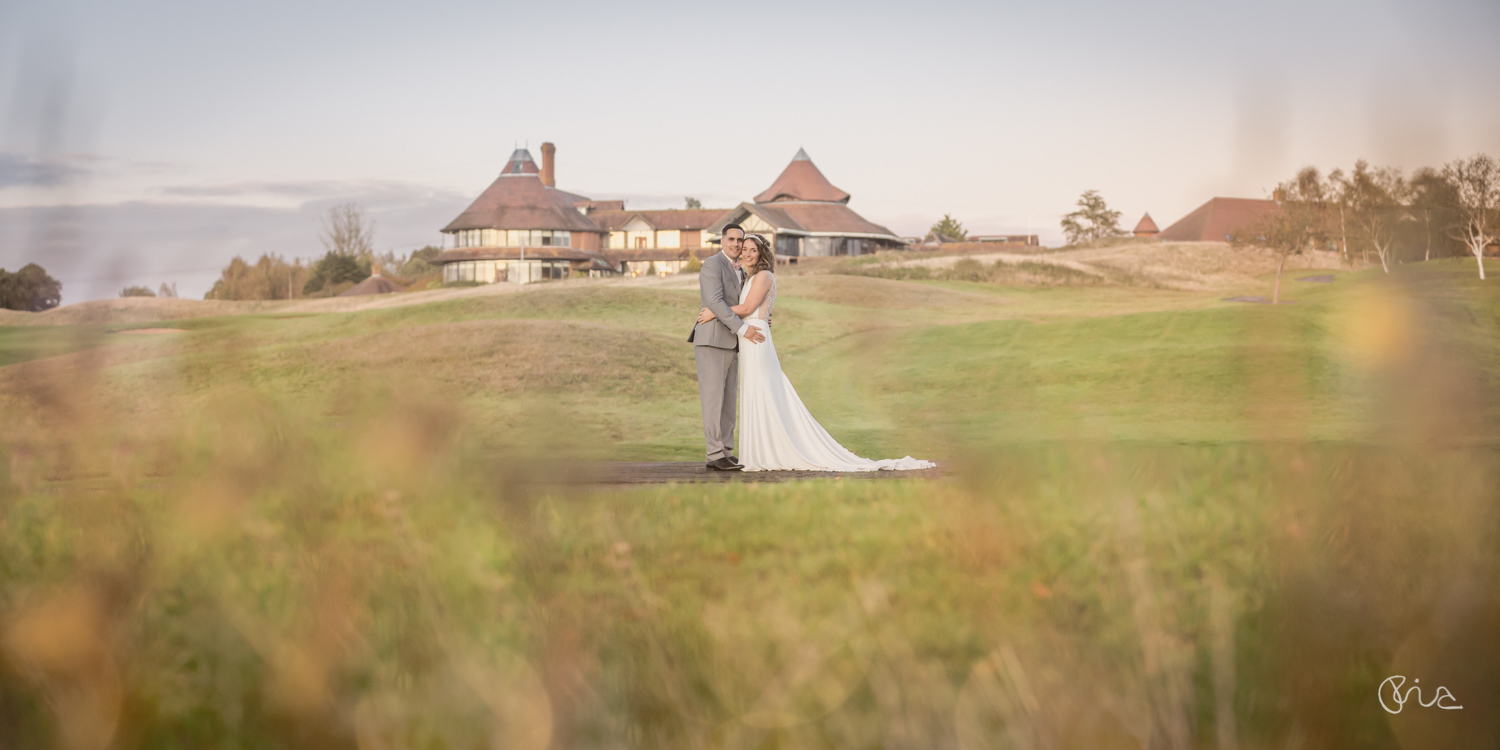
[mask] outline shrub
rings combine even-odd
[[[137,285],[125,287],[119,294],[120,298],[131,297],[157,297],[156,293],[152,291],[149,287]]]
[[[13,274],[0,267],[0,308],[33,312],[39,312],[56,307],[60,302],[61,282],[49,276],[42,267],[32,262]]]
[[[311,295],[344,282],[357,283],[369,277],[371,273],[370,260],[350,255],[342,255],[329,252],[314,265],[312,275],[303,287],[303,294]]]

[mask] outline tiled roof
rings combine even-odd
[[[622,211],[593,211],[588,215],[604,231],[619,230],[635,216],[640,216],[656,230],[676,230],[689,231],[702,230],[711,226],[732,209],[673,209],[667,210]]]
[[[726,214],[710,228],[711,232],[718,233],[722,231],[722,226],[747,212],[755,214],[778,229],[795,234],[820,233],[851,235],[874,235],[900,240],[892,231],[885,227],[866,220],[846,205],[839,203],[807,202],[781,202],[769,204],[742,204],[736,209]]]
[[[587,210],[591,214],[596,211],[617,210],[624,210],[624,200],[597,201],[584,199],[574,203],[574,207]]]
[[[1212,241],[1225,242],[1236,230],[1249,224],[1267,213],[1279,210],[1278,204],[1270,200],[1244,199],[1215,197],[1161,232],[1159,238],[1164,241]]]
[[[849,194],[832,185],[815,165],[803,150],[799,149],[797,155],[768,189],[754,197],[755,203],[765,203],[788,200],[846,203],[850,198]]]
[[[538,174],[540,170],[533,160],[528,150],[524,148],[518,148],[511,154],[501,174]]]
[[[533,174],[502,174],[462,213],[441,231],[446,232],[479,228],[560,230],[598,232],[598,226],[575,208],[573,204],[587,199],[576,195],[544,186],[539,177]]]
[[[1149,234],[1156,234],[1160,231],[1158,227],[1148,214],[1150,213],[1145,213],[1134,229],[1132,233],[1138,235]]]
[[[339,297],[375,294],[380,294],[406,291],[403,287],[388,279],[377,274],[371,276],[338,295]]]

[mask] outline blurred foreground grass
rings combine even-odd
[[[1495,440],[1496,296],[1437,275],[1308,290],[1297,308],[1233,308],[1143,291],[1142,305],[1002,289],[1024,316],[986,305],[983,288],[856,278],[809,282],[778,331],[814,414],[865,452],[928,453],[957,467],[952,481],[840,481],[612,490],[568,483],[573,458],[602,454],[587,442],[632,442],[653,458],[689,453],[697,405],[682,399],[675,324],[693,303],[667,294],[560,289],[483,304],[333,316],[178,321],[180,337],[123,342],[93,330],[58,329],[73,352],[0,368],[5,409],[0,499],[0,747],[242,748],[845,747],[895,748],[1490,747],[1500,735],[1499,454]],[[1448,688],[1465,710],[1381,710],[1375,691],[1393,673]],[[909,312],[896,327],[868,327],[869,301]],[[601,434],[586,413],[614,402],[626,417]]]

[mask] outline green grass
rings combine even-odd
[[[966,282],[864,282],[875,286],[832,289],[817,278],[790,278],[777,310],[777,341],[785,369],[816,417],[858,451],[903,455],[924,447],[946,452],[969,445],[1075,437],[1202,442],[1245,441],[1262,429],[1250,383],[1269,374],[1289,379],[1308,406],[1304,434],[1314,439],[1362,439],[1376,428],[1366,393],[1344,388],[1352,367],[1337,330],[1352,295],[1378,274],[1367,270],[1330,285],[1297,285],[1286,292],[1297,304],[1277,308],[1221,302],[1204,294],[1133,288],[1025,288]],[[296,317],[261,315],[175,321],[190,332],[172,338],[103,336],[81,327],[3,329],[0,361],[19,362],[107,343],[124,362],[105,369],[109,402],[127,404],[146,382],[175,381],[173,395],[157,405],[171,410],[228,382],[321,406],[352,388],[413,390],[462,400],[481,430],[500,443],[525,420],[561,421],[575,429],[588,455],[685,460],[697,455],[696,383],[685,335],[696,301],[691,292],[620,288],[555,287],[526,293],[360,312]],[[1483,378],[1495,377],[1496,296],[1455,262],[1402,271],[1410,291],[1455,324],[1441,330],[1486,365]],[[895,288],[930,291],[882,308]]]
[[[1495,714],[1465,709],[1464,723],[1413,728],[1388,719],[1371,697],[1386,673],[1419,674],[1474,706],[1489,705],[1500,657],[1486,645],[1499,612],[1500,522],[1496,515],[1500,294],[1457,261],[1285,287],[1295,304],[1275,308],[1222,302],[1214,295],[1135,287],[1014,287],[985,282],[789,276],[774,321],[785,370],[812,411],[844,443],[864,455],[938,457],[954,469],[952,479],[595,489],[552,483],[576,459],[696,460],[702,448],[687,323],[698,305],[691,291],[561,284],[524,293],[344,314],[232,316],[171,321],[185,334],[129,338],[82,326],[0,331],[0,614],[0,718],[16,746],[51,746],[105,736],[117,747],[1146,747],[1181,731],[1189,746],[1212,747],[1226,700],[1243,747],[1470,746],[1495,735]],[[1214,680],[1232,671],[1228,695]]]

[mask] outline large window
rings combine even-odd
[[[571,246],[571,233],[567,231],[553,230],[517,230],[471,229],[452,232],[454,247],[460,248],[477,247],[518,247]]]
[[[797,236],[782,234],[776,234],[776,253],[781,256],[786,257],[795,257],[801,255],[801,238]]]

